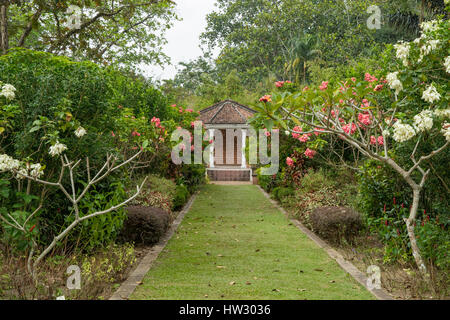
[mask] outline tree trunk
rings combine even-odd
[[[416,263],[419,269],[425,277],[427,274],[427,269],[425,264],[420,253],[420,250],[417,244],[414,227],[415,219],[416,219],[419,202],[421,190],[417,187],[413,189],[413,203],[410,210],[410,214],[408,219],[405,219],[407,230],[411,245],[412,253]]]
[[[4,1],[2,1],[0,7],[0,44],[1,54],[3,55],[7,53],[9,49],[9,45],[8,26],[8,16],[7,18],[8,5],[9,4]]]
[[[402,169],[396,162],[389,158],[386,162],[396,171],[402,176],[411,188],[413,192],[413,201],[408,219],[404,219],[407,229],[407,231],[411,246],[412,253],[418,268],[421,272],[424,277],[429,280],[428,272],[425,264],[420,253],[415,234],[414,226],[417,215],[420,197],[421,192],[426,179],[427,174],[423,177],[423,181],[419,184],[415,183],[408,172]]]

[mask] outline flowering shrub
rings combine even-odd
[[[277,125],[295,134],[294,138],[302,138],[308,147],[306,157],[313,157],[327,142],[321,136],[326,134],[335,136],[365,156],[388,165],[399,174],[412,190],[412,202],[408,217],[405,221],[412,252],[418,267],[425,273],[426,269],[415,237],[414,226],[418,211],[420,196],[431,170],[428,165],[436,156],[447,151],[450,143],[450,126],[447,119],[449,115],[448,76],[448,61],[450,25],[448,21],[423,22],[421,37],[410,43],[401,43],[396,46],[396,61],[385,64],[389,69],[394,68],[398,70],[387,70],[385,78],[367,73],[363,79],[352,78],[333,85],[325,81],[316,89],[306,88],[297,93],[285,92],[272,94],[271,101],[264,101],[264,105],[257,108],[268,127]],[[406,158],[399,158],[400,153],[396,154],[397,147],[402,143],[411,144],[412,148]],[[314,133],[307,138],[303,135]],[[390,48],[385,55],[389,57]]]

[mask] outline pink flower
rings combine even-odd
[[[292,158],[288,157],[287,156],[286,163],[287,165],[291,167],[293,166],[294,162]]]
[[[356,82],[357,79],[354,77],[351,78],[352,82]]]
[[[114,132],[112,131],[111,133],[112,137],[115,137],[116,136]]]
[[[362,102],[363,102],[362,106],[367,107],[371,106],[370,105],[369,101],[367,99],[363,99]]]
[[[376,91],[381,91],[382,90],[384,86],[380,84],[378,85],[374,88],[374,91],[378,92]]]
[[[181,150],[185,150],[186,149],[186,145],[185,144],[181,144],[180,147]]]
[[[348,134],[350,135],[354,134],[357,128],[356,127],[355,123],[350,123],[352,124],[347,124],[342,127],[343,131]]]
[[[264,134],[266,137],[270,137],[271,135],[271,133],[266,129],[264,129]]]
[[[374,76],[373,76],[368,73],[366,73],[365,76],[365,81],[371,82],[375,82],[379,80]]]
[[[328,81],[324,81],[319,87],[319,89],[323,91],[327,89],[329,83]]]
[[[180,126],[179,126],[175,129],[180,130],[183,128]]]
[[[189,113],[192,113],[193,111],[193,109],[186,109],[185,111]]]
[[[277,81],[276,83],[275,81],[275,86],[278,88],[284,87],[283,86],[285,82],[283,81]]]
[[[344,100],[340,99],[339,102],[341,105],[344,104]]]
[[[376,145],[377,143],[376,137],[375,136],[371,136],[370,139],[370,144],[372,145]]]
[[[213,144],[214,141],[213,140],[209,140],[209,144]]]
[[[162,142],[166,141],[165,140],[163,137],[159,137],[159,141]]]
[[[160,128],[160,122],[161,122],[159,118],[154,117],[151,119],[151,123],[155,124],[156,127]]]
[[[317,152],[314,150],[310,150],[312,149],[307,148],[304,154],[305,154],[306,157],[310,159],[313,159]]]
[[[183,113],[183,109],[181,108],[179,108],[179,113]]]
[[[132,134],[132,136],[140,136],[142,135],[138,132],[137,131],[133,131]]]
[[[300,136],[300,134],[298,133],[302,132],[302,128],[298,126],[294,127],[293,129],[294,133],[293,131],[292,136],[294,139],[298,139]]]
[[[363,125],[368,126],[371,124],[371,115],[369,114],[365,114],[359,113],[358,116],[358,121],[363,124]]]
[[[304,92],[308,91],[310,89],[308,88],[310,87],[306,86],[301,90]]]
[[[381,146],[385,145],[384,144],[384,140],[383,136],[379,136],[377,139],[378,144]]]
[[[191,127],[194,128],[195,127],[195,123],[193,122],[191,122]]]
[[[299,141],[304,143],[308,141],[309,140],[309,136],[306,134],[303,135],[299,138],[298,139]]]
[[[192,151],[196,150],[195,149],[194,145],[191,145],[191,149],[190,147],[191,151]]]
[[[272,101],[271,96],[272,95],[265,95],[258,100],[261,102],[266,102],[264,103],[270,102]]]
[[[175,104],[173,104],[170,106],[176,108],[178,106]]]

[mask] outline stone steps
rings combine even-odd
[[[207,172],[210,181],[251,181],[251,169],[208,169]]]

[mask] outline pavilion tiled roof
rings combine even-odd
[[[249,118],[253,116],[256,112],[256,111],[248,107],[231,100],[226,100],[213,105],[200,111],[200,119],[203,123],[208,124],[246,124]]]

